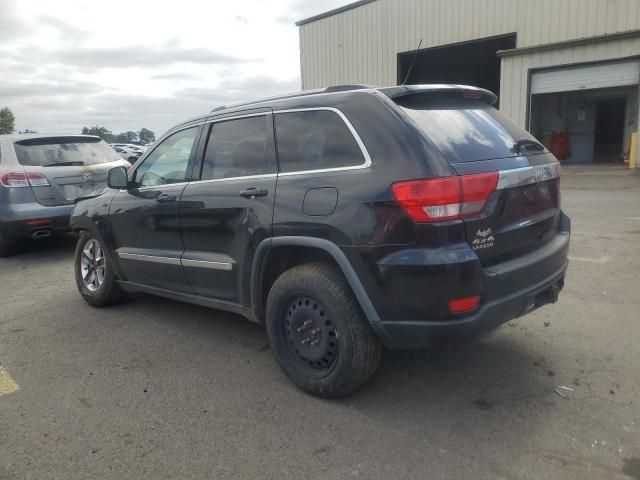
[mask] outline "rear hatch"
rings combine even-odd
[[[560,216],[559,163],[535,138],[490,105],[494,97],[484,90],[462,90],[415,94],[393,99],[423,133],[457,175],[463,176],[463,190],[466,176],[476,176],[484,182],[475,184],[481,185],[493,182],[484,196],[472,198],[473,202],[484,202],[469,215],[460,215],[465,225],[467,241],[486,267],[527,254],[553,239],[557,231]],[[461,200],[463,210],[465,200]]]
[[[125,164],[117,153],[107,144],[98,137],[90,136],[50,136],[25,139],[13,142],[17,158],[27,174],[34,173],[44,175],[48,182],[41,182],[31,187],[38,202],[45,206],[72,204],[77,198],[89,195],[95,191],[106,187],[107,172],[112,167]]]

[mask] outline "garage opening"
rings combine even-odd
[[[415,51],[398,53],[398,84],[402,84],[406,77],[412,62],[415,56],[415,62],[406,83],[409,84],[449,83],[470,85],[485,88],[499,95],[500,81],[500,58],[496,55],[496,51],[516,48],[516,34],[509,35],[419,50],[416,57]]]
[[[595,115],[596,119],[594,145],[594,162],[611,163],[615,163],[620,161],[620,154],[624,151],[625,123],[625,118],[628,100],[626,96],[607,99],[597,99],[595,107]]]
[[[638,107],[638,84],[640,80],[640,62],[626,62],[565,69],[536,73],[532,76],[529,129],[539,139],[564,163],[584,163],[623,164],[625,155],[629,153],[631,134],[637,129]]]
[[[530,132],[535,136],[562,161],[568,163],[596,163],[623,164],[624,156],[628,151],[631,133],[635,130],[638,96],[636,87],[620,87],[616,88],[579,92],[569,92],[532,95]],[[567,143],[559,146],[558,141]]]

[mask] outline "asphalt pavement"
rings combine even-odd
[[[17,256],[0,260],[0,479],[222,479],[233,478],[316,479],[640,479],[640,176],[618,168],[571,168],[566,169],[562,182],[564,208],[573,220],[571,263],[561,301],[508,324],[470,344],[417,351],[385,351],[379,371],[367,386],[342,401],[319,400],[300,392],[284,377],[272,357],[263,327],[230,314],[148,296],[102,310],[85,305],[75,289],[72,261],[75,240],[71,237],[33,244]]]

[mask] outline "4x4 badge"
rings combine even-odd
[[[473,242],[473,251],[490,248],[495,245],[495,238],[492,232],[491,227],[484,230],[477,230],[476,237]]]

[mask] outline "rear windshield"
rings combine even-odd
[[[90,165],[121,160],[116,151],[103,141],[97,138],[67,137],[51,137],[49,138],[41,138],[16,141],[14,145],[19,164],[27,166]]]
[[[398,99],[397,103],[414,121],[440,151],[450,163],[468,162],[515,156],[533,154],[542,152],[543,148],[534,137],[491,106],[480,100],[473,100],[440,95],[428,95]],[[520,141],[521,149],[516,145]]]

